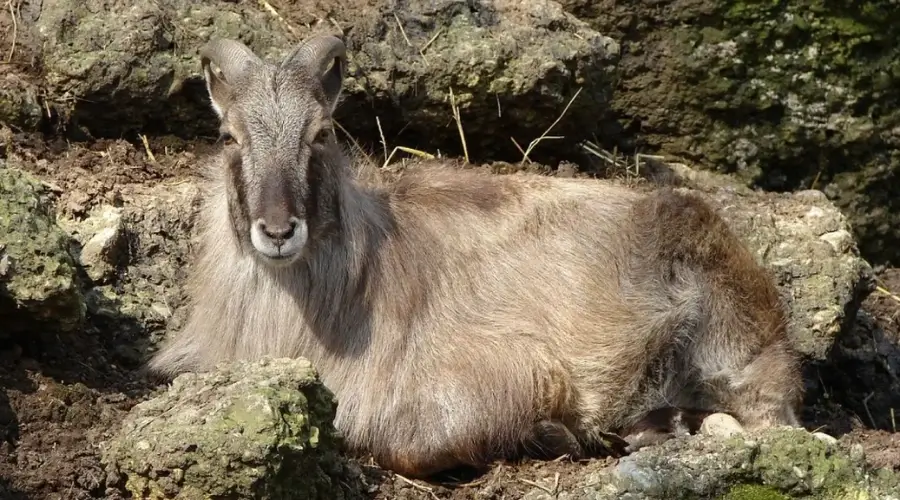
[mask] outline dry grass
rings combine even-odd
[[[877,285],[875,288],[876,291],[883,295],[900,304],[900,296],[899,296],[888,289],[881,285]]]
[[[153,153],[150,146],[146,135],[140,134],[139,136],[148,158],[152,163],[157,163],[156,157]]]
[[[456,103],[455,96],[451,87],[449,93],[454,120],[457,126],[458,132],[460,136],[461,144],[463,149],[465,162],[469,165],[469,158],[464,129],[461,120],[459,109]]]
[[[530,142],[527,148],[523,149],[513,137],[509,137],[523,155],[520,165],[533,163],[529,156],[536,146],[545,140],[560,139],[564,136],[550,136],[549,134],[553,129],[563,118],[583,88],[579,88],[568,102],[560,114],[541,135]],[[388,167],[398,150],[420,158],[429,159],[441,158],[440,154],[435,155],[421,150],[403,146],[396,146],[391,149],[387,142],[381,125],[380,118],[376,116],[376,124],[378,128],[380,143],[382,147],[384,159],[382,164],[382,168]],[[471,164],[465,130],[462,120],[460,109],[456,95],[451,87],[448,92],[452,117],[456,126],[459,137],[465,164]],[[354,138],[344,130],[344,132],[353,142],[358,144]],[[429,42],[426,47],[440,34],[436,33]],[[406,39],[408,44],[413,45]],[[399,26],[399,19],[396,20]]]
[[[294,36],[299,36],[298,30],[292,25],[266,0],[258,0],[258,4],[287,28],[290,33]]]
[[[566,105],[560,114],[548,128],[537,138],[531,141],[526,149],[523,151],[521,147],[515,139],[511,137],[512,141],[523,155],[521,162],[524,163],[526,162],[531,163],[529,155],[536,146],[542,141],[550,139],[562,139],[564,136],[549,136],[550,131],[558,124],[565,115],[582,90],[582,86],[578,89]]]
[[[376,122],[378,129],[381,142],[384,152],[385,159],[381,167],[383,169],[389,166],[391,160],[398,150],[425,159],[434,159],[435,156],[426,152],[402,146],[397,146],[393,148],[389,154],[388,151],[388,146],[381,125],[379,117],[376,117]]]
[[[642,168],[646,165],[648,160],[666,163],[673,163],[664,156],[636,153],[633,155],[626,155],[615,149],[611,151],[604,149],[595,142],[589,141],[585,141],[581,146],[587,153],[596,158],[604,165],[608,176],[623,179],[627,182],[632,182],[642,179]]]
[[[21,0],[7,0],[7,7],[9,11],[11,23],[10,47],[4,62],[6,64],[12,63],[18,40],[18,23],[20,16],[20,12]]]

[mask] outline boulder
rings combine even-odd
[[[196,499],[219,498],[286,499],[294,498],[327,499],[357,498],[360,494],[360,473],[338,456],[341,440],[332,424],[336,407],[332,394],[323,386],[311,364],[303,359],[268,359],[263,361],[235,363],[205,374],[184,374],[176,377],[167,391],[134,407],[127,416],[118,432],[103,448],[103,460],[109,475],[108,484],[122,484],[135,499]]]
[[[862,447],[856,446],[846,448],[801,429],[783,428],[728,437],[700,436],[679,437],[657,446],[647,447],[619,460],[615,465],[587,475],[579,485],[560,495],[558,499],[617,499],[621,500],[691,498],[760,499],[815,498],[824,500],[854,498],[900,499],[900,475],[888,469],[876,469],[867,464]],[[525,496],[530,500],[549,498],[536,491]]]
[[[43,186],[31,176],[19,170],[10,168],[0,161],[0,324],[0,334],[47,328],[70,332],[84,322],[86,308],[76,275],[75,263],[68,251],[70,240],[67,234],[57,226],[55,219],[48,207]]]
[[[702,194],[714,206],[762,264],[772,272],[789,313],[789,331],[794,343],[808,360],[823,361],[827,359],[838,336],[851,329],[861,302],[875,287],[872,267],[860,255],[847,219],[821,191],[808,190],[792,193],[769,193],[753,190],[734,181],[731,177],[691,168],[678,164],[667,164],[682,187]]]
[[[687,159],[707,168],[737,173],[745,182],[777,191],[821,188],[849,216],[864,255],[875,262],[900,261],[900,106],[900,47],[895,42],[900,36],[900,11],[895,0],[871,0],[849,3],[803,0],[787,2],[705,0],[673,2],[560,0],[564,8],[624,45],[618,69],[620,80],[611,104],[611,120],[601,120],[597,135],[620,150],[654,152]]]
[[[451,88],[460,110],[468,150],[473,157],[503,154],[518,159],[522,156],[510,136],[524,148],[547,129],[581,88],[578,99],[551,135],[568,137],[566,141],[553,141],[556,147],[590,137],[591,125],[606,111],[614,80],[613,72],[619,45],[568,14],[554,1],[464,0],[341,0],[334,2],[277,3],[284,10],[272,12],[254,2],[163,0],[159,2],[87,0],[45,0],[33,28],[42,40],[45,88],[63,117],[88,135],[116,136],[136,132],[170,132],[184,136],[215,135],[217,131],[201,79],[197,50],[212,36],[241,39],[264,58],[280,59],[300,40],[313,33],[342,34],[349,48],[349,72],[338,120],[351,134],[364,136],[378,147],[378,122],[391,146],[400,145],[436,152],[462,152],[461,142],[451,108]],[[394,137],[403,128],[403,145]]]

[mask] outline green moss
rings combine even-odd
[[[744,1],[722,3],[720,24],[734,45],[732,52],[707,51],[699,58],[688,55],[694,75],[700,80],[699,90],[707,99],[728,104],[729,117],[710,114],[717,124],[745,136],[737,127],[752,127],[758,137],[771,137],[765,141],[758,141],[757,163],[763,166],[754,180],[767,187],[778,188],[804,184],[819,172],[817,150],[859,147],[877,138],[879,131],[900,124],[900,116],[893,105],[900,101],[900,83],[893,69],[900,57],[900,51],[894,42],[900,31],[900,18],[890,2],[874,0],[853,5],[813,0],[794,2]],[[696,40],[699,45],[708,47],[719,43],[720,38],[707,38],[701,28]],[[734,159],[724,156],[719,159],[732,168],[736,167]],[[773,176],[765,175],[775,169],[782,170]],[[840,120],[828,127],[828,121]]]
[[[21,171],[0,165],[0,275],[0,318],[4,318],[5,331],[33,330],[39,326],[50,326],[64,330],[70,330],[80,325],[84,318],[86,309],[76,277],[74,260],[68,252],[69,238],[56,224],[42,199],[43,189],[37,180]]]
[[[730,489],[720,500],[789,500],[789,497],[770,487],[755,485],[746,484],[742,485],[737,485]]]
[[[806,439],[798,439],[802,436],[795,432],[774,433],[776,438],[762,445],[761,451],[754,464],[758,476],[767,485],[786,491],[796,488],[800,477],[808,487],[819,491],[832,490],[840,490],[858,481],[859,471],[858,465],[847,454],[835,452],[833,448],[823,441],[805,436]]]

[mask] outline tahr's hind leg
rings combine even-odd
[[[711,411],[692,408],[664,407],[650,411],[639,420],[627,428],[623,429],[620,433],[627,444],[625,451],[630,453],[647,446],[657,445],[681,435],[695,434],[699,429],[704,419],[715,412]]]
[[[727,385],[719,396],[724,407],[748,430],[778,426],[802,427],[798,415],[802,399],[802,381],[799,375],[798,362],[789,348],[780,344],[775,344],[766,348],[742,368],[730,374]]]

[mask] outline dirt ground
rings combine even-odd
[[[160,389],[139,374],[147,346],[180,323],[183,298],[177,284],[189,246],[165,231],[175,223],[190,227],[190,220],[158,220],[163,214],[138,220],[139,231],[151,232],[158,241],[132,249],[132,263],[111,286],[122,293],[134,289],[157,290],[168,312],[157,317],[144,314],[109,314],[96,307],[90,309],[88,327],[82,332],[65,336],[36,331],[32,337],[0,340],[0,498],[9,500],[121,498],[114,484],[109,484],[100,462],[97,445],[112,430],[131,406]],[[56,195],[57,213],[68,218],[83,218],[98,202],[124,206],[153,190],[172,192],[181,181],[192,178],[197,161],[214,145],[161,138],[150,141],[151,159],[143,145],[110,140],[78,145],[4,130],[0,131],[0,156],[13,158],[47,184]],[[412,482],[379,470],[370,463],[362,463],[372,485],[372,498],[473,498],[490,499],[515,498],[536,487],[551,492],[561,490],[587,472],[607,465],[604,458],[577,463],[531,461],[499,465],[484,476],[440,483]],[[894,415],[891,409],[876,402],[890,399],[869,398],[861,408],[852,388],[838,385],[841,380],[849,380],[858,366],[849,362],[837,365],[848,371],[820,379],[804,414],[807,428],[820,428],[848,442],[863,444],[872,463],[900,470],[900,433],[895,432],[894,418],[875,418],[871,415]],[[900,300],[884,291],[900,292],[900,268],[879,271],[881,290],[872,294],[862,306],[870,321],[864,327],[878,329],[895,347],[900,339]],[[162,258],[168,266],[152,264]]]

